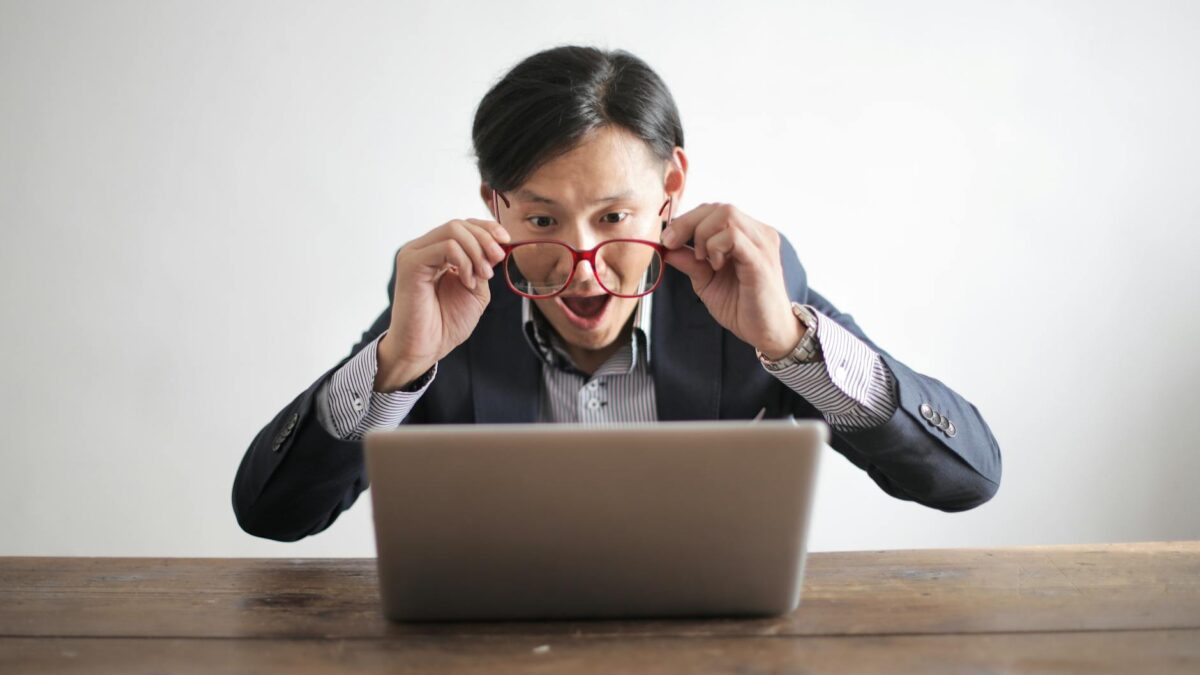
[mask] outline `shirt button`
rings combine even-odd
[[[587,389],[594,391],[598,388],[599,384],[597,380],[591,380],[587,385]]]
[[[352,407],[354,410],[359,412],[363,410],[364,404],[361,396],[355,395],[352,401]]]
[[[600,401],[596,399],[590,399],[587,404],[587,407],[591,410],[597,410],[600,406]]]

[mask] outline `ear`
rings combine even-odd
[[[668,163],[664,184],[667,192],[673,199],[673,209],[677,212],[682,199],[686,182],[686,176],[688,168],[688,159],[683,147],[676,146],[671,159]]]
[[[682,147],[676,146],[671,159],[667,163],[666,172],[664,183],[667,194],[671,197],[670,214],[671,219],[678,213],[686,183],[686,176],[688,165],[688,158]],[[664,224],[669,214],[663,212]]]
[[[481,182],[480,187],[480,196],[490,214],[492,220],[497,220],[497,214],[492,211],[492,188],[485,182]]]

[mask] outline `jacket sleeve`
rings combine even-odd
[[[368,485],[366,476],[362,440],[343,440],[331,434],[319,420],[316,408],[316,391],[340,368],[387,329],[390,321],[395,270],[388,287],[389,305],[376,319],[346,357],[323,374],[281,410],[258,432],[244,455],[233,482],[232,497],[233,509],[238,523],[248,534],[280,541],[295,541],[328,528],[343,511],[349,508]]]
[[[781,251],[788,290],[794,300],[811,305],[849,331],[878,353],[894,376],[899,405],[883,424],[856,430],[831,428],[831,446],[864,471],[889,495],[948,512],[963,511],[987,502],[998,490],[1002,472],[1001,452],[995,437],[976,406],[939,380],[911,369],[873,342],[857,324],[850,314],[841,312],[827,299],[808,286],[805,273],[790,243],[783,239]],[[836,368],[838,364],[826,363],[828,368]]]

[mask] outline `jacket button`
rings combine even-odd
[[[932,418],[933,414],[932,408],[927,404],[920,404],[919,410],[921,415],[924,419],[929,420]]]
[[[939,426],[943,418],[939,413],[935,411],[929,422],[935,426]]]
[[[948,419],[943,416],[939,420],[936,426],[940,429],[947,430],[950,423]]]
[[[948,422],[948,425],[945,431],[948,437],[953,437],[956,435],[956,429],[952,422]]]

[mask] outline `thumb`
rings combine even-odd
[[[693,289],[697,291],[706,287],[715,273],[707,260],[696,260],[693,250],[685,247],[667,251],[665,262],[688,276],[692,283]]]

